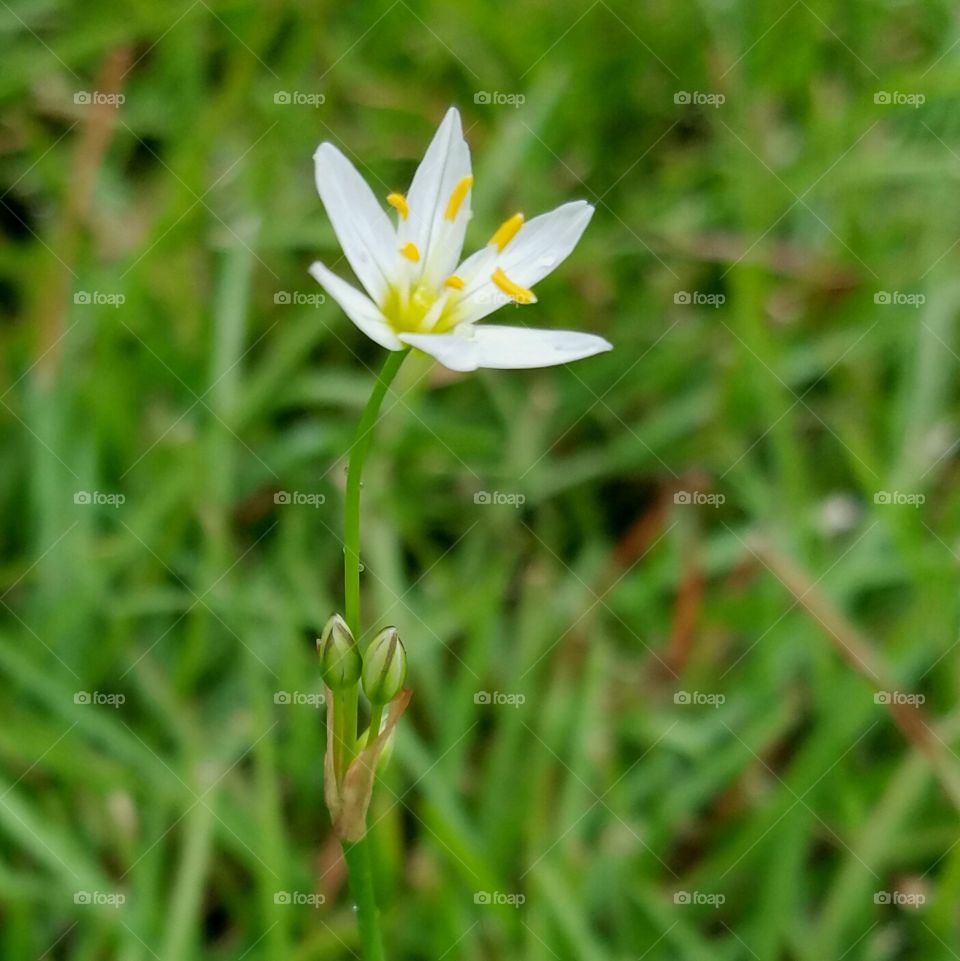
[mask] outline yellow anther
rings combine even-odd
[[[463,202],[471,188],[474,180],[472,176],[468,175],[460,179],[451,193],[445,212],[445,218],[448,220],[454,220]]]
[[[463,290],[465,287],[465,281],[460,277],[456,275],[449,275],[444,282],[444,286],[457,290]]]
[[[524,222],[524,217],[522,213],[516,213],[501,224],[490,239],[489,244],[496,247],[498,251],[502,251],[517,233]]]
[[[502,269],[498,267],[491,276],[491,280],[499,289],[513,300],[519,304],[530,304],[536,302],[536,296],[532,291],[517,284],[508,278]]]
[[[407,242],[404,246],[400,248],[400,253],[407,259],[415,263],[420,261],[420,253],[416,245],[412,242]]]
[[[399,193],[390,193],[386,199],[388,204],[397,210],[402,220],[407,220],[409,213],[409,206],[404,195]]]

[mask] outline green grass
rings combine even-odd
[[[311,154],[322,139],[338,142],[381,195],[404,187],[446,106],[460,106],[477,173],[469,246],[483,242],[504,216],[586,197],[599,209],[576,254],[538,288],[530,324],[597,331],[615,351],[563,369],[454,376],[414,358],[388,397],[364,485],[363,598],[366,629],[396,623],[408,649],[414,697],[372,809],[391,959],[947,961],[960,951],[956,772],[960,509],[956,488],[960,65],[955,12],[948,3],[642,4],[380,2],[359,4],[13,2],[0,8],[0,225],[0,444],[0,673],[0,957],[5,959],[306,961],[355,957],[358,934],[322,797],[323,713],[308,704],[275,704],[276,692],[320,693],[314,640],[329,612],[342,607],[343,455],[383,355],[331,304],[277,304],[277,293],[319,294],[305,269],[316,256],[348,273],[312,182]],[[922,695],[934,734],[874,702],[883,685]],[[856,631],[887,676],[874,682],[840,656]],[[127,98],[118,111],[74,103],[76,92],[115,89]],[[479,490],[524,495],[523,507],[476,505]],[[520,107],[475,103],[478,90],[524,95]],[[275,104],[277,91],[325,95],[321,106]],[[675,103],[678,91],[724,94],[722,106]],[[277,490],[324,496],[319,506],[275,504]],[[879,891],[926,897],[922,907],[875,903]],[[124,496],[119,506],[75,504],[79,491]],[[874,102],[879,91],[924,95],[922,106]],[[883,490],[925,497],[921,506],[875,503]],[[924,296],[921,306],[875,303],[880,291]],[[79,691],[124,696],[122,705],[74,703]],[[724,696],[722,705],[675,703],[679,691]],[[710,493],[723,503],[675,504],[675,491]],[[125,898],[123,905],[74,903],[78,891]],[[77,291],[124,298],[122,305],[74,303]],[[675,302],[679,291],[724,297],[719,305]],[[475,703],[479,691],[509,694],[521,705]],[[813,582],[791,592],[783,571],[792,564]],[[323,904],[275,904],[278,892],[297,892]],[[476,904],[479,892],[497,892],[523,904]]]

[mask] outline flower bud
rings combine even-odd
[[[321,674],[327,687],[334,691],[343,690],[355,684],[360,677],[361,669],[361,657],[349,627],[339,614],[334,614],[328,621],[317,644]]]
[[[396,628],[388,627],[382,631],[370,645],[363,660],[362,675],[362,684],[364,692],[372,705],[385,705],[392,701],[400,692],[406,679],[407,666],[406,653]]]

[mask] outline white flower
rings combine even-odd
[[[366,293],[362,292],[316,261],[310,272],[362,332],[388,350],[418,347],[454,371],[468,371],[480,368],[538,368],[580,359],[611,349],[611,344],[599,336],[577,332],[475,324],[506,303],[531,304],[537,301],[531,288],[570,254],[590,220],[594,208],[584,201],[571,202],[527,222],[517,213],[500,226],[484,248],[460,262],[467,224],[470,218],[471,164],[457,109],[449,109],[416,172],[407,195],[391,194],[385,200],[396,212],[396,227],[351,162],[331,143],[322,143],[314,155],[317,187],[345,255]]]

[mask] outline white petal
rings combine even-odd
[[[463,263],[457,272],[466,282],[456,313],[457,322],[474,322],[490,314],[509,300],[490,280],[493,271],[500,267],[510,280],[524,288],[531,288],[567,258],[577,244],[592,216],[595,208],[585,201],[574,201],[527,221],[499,255],[493,256],[489,247],[474,254]]]
[[[563,205],[548,213],[536,217],[524,224],[499,257],[499,265],[513,281],[525,287],[531,287],[556,268],[572,252],[586,228],[594,212],[594,207],[585,201],[575,201]]]
[[[354,324],[364,333],[382,347],[392,350],[401,350],[403,346],[376,305],[364,294],[332,272],[322,262],[314,262],[309,269],[311,274],[340,306]]]
[[[400,340],[429,354],[451,370],[470,371],[480,368],[507,369],[523,369],[547,367],[585,358],[612,349],[612,345],[603,338],[595,335],[570,331],[533,329],[491,325],[474,327],[467,325],[449,334],[400,334]]]
[[[467,224],[470,217],[470,192],[466,195],[453,220],[446,219],[445,214],[453,191],[462,179],[471,175],[471,165],[469,149],[463,136],[460,116],[456,108],[450,108],[442,121],[415,174],[406,198],[410,215],[401,224],[401,237],[415,243],[421,255],[423,281],[435,287],[454,270],[460,258]]]
[[[342,152],[330,143],[322,143],[314,155],[317,188],[344,253],[356,276],[375,302],[380,303],[385,296],[397,258],[396,233],[387,215],[363,178]]]

